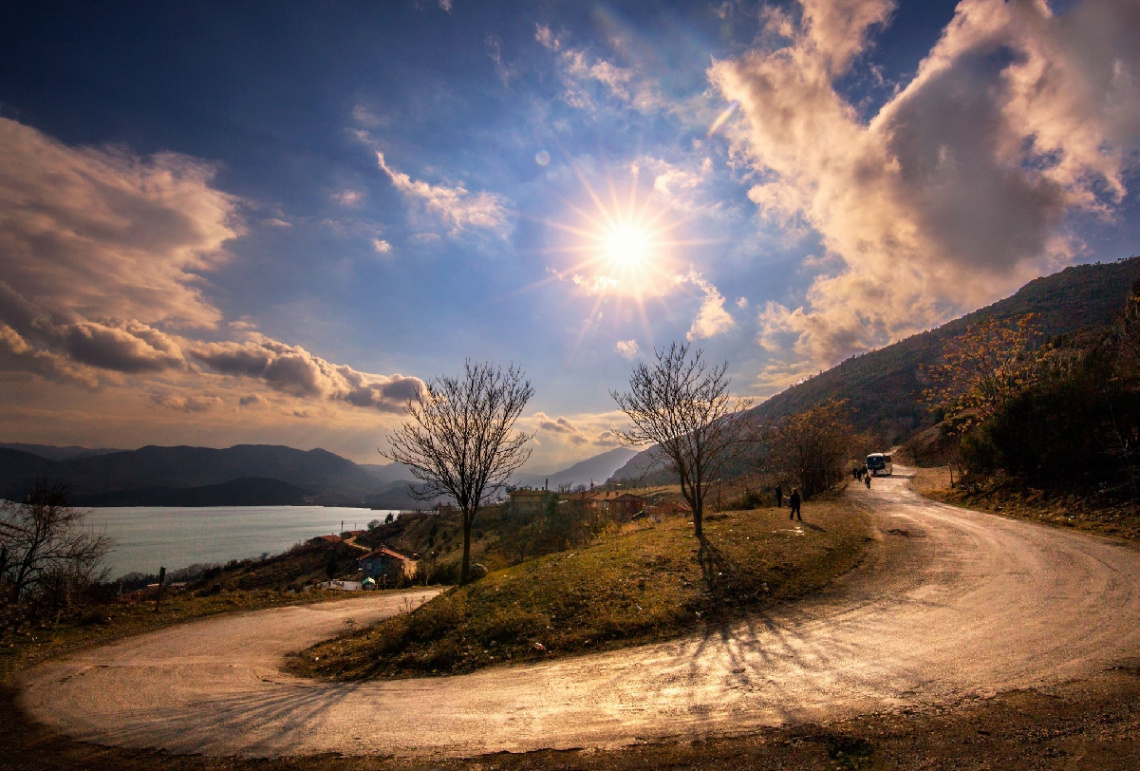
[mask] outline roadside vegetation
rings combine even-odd
[[[1031,314],[1004,323],[987,318],[947,343],[941,362],[927,371],[925,396],[938,422],[936,429],[917,434],[905,445],[906,454],[919,461],[948,463],[948,489],[935,492],[935,497],[955,504],[1138,540],[1140,536],[1140,364],[1140,285],[1137,281],[1115,324],[1051,338],[1042,335],[1038,318]]]
[[[788,522],[786,507],[708,514],[704,540],[693,535],[691,521],[684,517],[637,521],[605,532],[581,548],[546,555],[491,574],[476,583],[452,589],[412,612],[316,646],[289,660],[288,668],[296,674],[347,679],[457,674],[504,662],[517,663],[675,637],[701,624],[718,623],[817,590],[858,564],[866,543],[867,523],[864,512],[843,498],[830,497],[805,508],[805,524]]]
[[[918,468],[912,484],[916,491],[930,498],[953,505],[994,514],[1033,521],[1050,526],[1071,528],[1110,537],[1118,537],[1140,545],[1140,516],[1135,503],[1127,500],[1099,500],[1097,496],[1090,498],[1075,492],[1049,492],[1024,486],[1008,479],[996,478],[976,483],[972,488],[961,485],[950,486],[951,466]]]

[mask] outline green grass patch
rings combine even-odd
[[[585,547],[549,555],[500,570],[471,585],[452,589],[413,611],[388,619],[373,627],[330,640],[290,658],[287,666],[295,674],[346,679],[456,674],[506,662],[514,663],[674,637],[700,624],[729,620],[751,610],[816,591],[857,564],[866,545],[867,521],[862,511],[839,497],[808,503],[803,526],[789,522],[786,509],[761,509],[708,515],[704,543],[693,537],[691,524],[683,516],[627,525]]]

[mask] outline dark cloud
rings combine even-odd
[[[209,411],[221,405],[223,400],[218,397],[203,395],[188,395],[171,392],[151,394],[151,399],[154,403],[167,408],[188,413],[199,413]]]
[[[67,351],[74,360],[97,368],[127,373],[155,372],[183,367],[182,351],[173,340],[158,330],[136,321],[110,325],[84,321],[61,328],[58,332],[62,338]]]
[[[360,372],[345,365],[335,365],[298,346],[290,346],[263,336],[244,342],[198,343],[190,346],[189,355],[217,372],[260,379],[274,389],[297,397],[322,399],[389,412],[398,412],[407,400],[415,395],[424,384],[418,378],[395,375],[387,376]]]

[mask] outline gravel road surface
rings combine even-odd
[[[348,617],[362,624],[406,608],[405,599],[390,596],[221,617],[176,627],[49,662],[25,674],[20,703],[34,718],[76,738],[105,744],[211,755],[278,756],[320,753],[459,756],[547,748],[614,747],[652,739],[745,733],[759,727],[834,720],[870,712],[950,703],[1016,688],[1042,687],[1096,673],[1140,651],[1140,550],[1101,538],[968,511],[928,501],[910,491],[903,474],[874,480],[871,491],[855,485],[846,494],[873,513],[873,541],[866,562],[822,596],[666,643],[533,664],[496,668],[460,677],[348,684],[301,680],[280,673],[281,657],[344,629]],[[411,593],[413,604],[427,595]]]

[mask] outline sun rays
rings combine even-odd
[[[548,222],[558,235],[550,254],[558,264],[556,271],[591,292],[632,299],[640,306],[646,298],[663,295],[682,264],[678,250],[687,243],[676,237],[684,222],[652,188],[642,189],[637,164],[631,166],[629,188],[626,194],[620,194],[612,176],[606,180],[608,195],[603,196],[579,171],[578,175],[590,204],[589,208],[567,202],[572,222]]]

